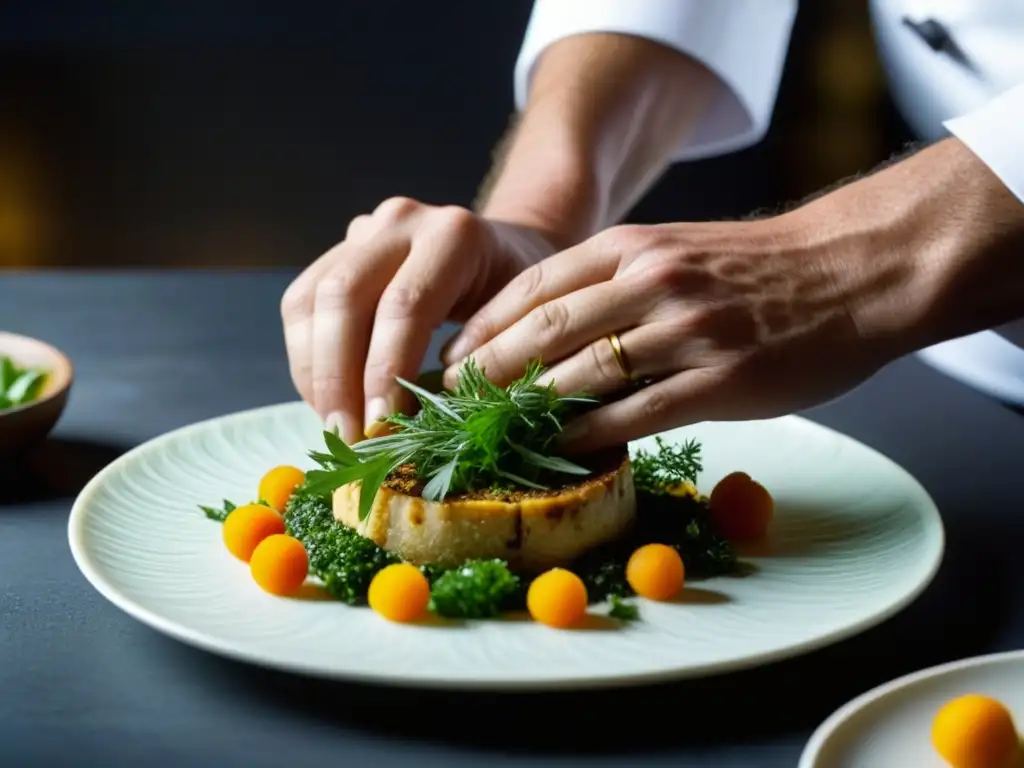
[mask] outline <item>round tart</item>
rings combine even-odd
[[[399,467],[380,487],[368,516],[360,522],[358,513],[360,485],[357,481],[337,488],[333,495],[333,517],[403,559],[416,564],[434,563],[451,566],[474,558],[500,558],[516,569],[536,572],[566,564],[593,547],[620,537],[631,526],[636,514],[636,500],[628,452],[624,449],[592,458],[588,465],[592,474],[547,490],[485,490],[450,495],[442,501],[427,501],[421,497],[422,483],[416,479],[414,466]]]

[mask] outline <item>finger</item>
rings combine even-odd
[[[467,266],[466,254],[475,255],[481,247],[481,233],[478,225],[469,212],[454,209],[450,215],[437,215],[413,241],[409,255],[381,296],[377,307],[367,356],[363,383],[366,402],[364,425],[368,435],[376,434],[373,424],[396,412],[408,411],[412,403],[412,396],[396,382],[396,376],[410,381],[415,379],[430,343],[433,332],[443,323],[473,280],[475,272]]]
[[[329,429],[337,426],[344,440],[352,444],[362,437],[363,398],[362,385],[364,364],[377,301],[407,252],[409,242],[402,237],[376,238],[361,246],[350,246],[338,256],[330,271],[321,277],[317,285],[312,327],[311,374],[314,406],[325,420]]]
[[[594,340],[637,324],[648,310],[652,301],[650,294],[636,289],[635,279],[621,279],[587,287],[543,304],[475,351],[472,357],[490,380],[499,385],[504,385],[522,375],[528,363],[538,359],[548,365],[576,352]],[[458,373],[453,367],[448,374],[454,376]]]
[[[581,416],[568,424],[560,439],[566,452],[588,452],[626,443],[668,429],[717,418],[736,418],[737,411],[727,407],[736,403],[722,369],[714,368],[702,368],[680,372],[663,380],[652,384],[623,399],[609,403]]]
[[[615,274],[619,261],[618,253],[601,246],[601,240],[592,239],[550,257],[520,273],[469,319],[442,358],[442,362],[447,366],[455,365],[474,351],[538,307],[556,298],[610,279]]]
[[[308,266],[288,287],[283,294],[280,306],[286,350],[291,378],[299,394],[309,405],[314,406],[312,381],[313,319],[317,281],[330,269],[337,254],[337,245]]]
[[[591,343],[575,354],[551,367],[536,383],[543,386],[553,383],[557,391],[562,394],[584,392],[589,395],[599,397],[620,391],[632,385],[633,381],[662,377],[677,372],[682,368],[700,368],[709,362],[709,345],[705,338],[680,334],[677,322],[645,323],[618,336],[626,368],[631,378],[620,367],[610,340],[605,336]]]
[[[318,280],[327,273],[338,260],[342,247],[362,242],[375,232],[373,216],[360,215],[350,220],[344,241],[334,246],[313,262],[290,284],[282,296],[281,311],[287,356],[289,361],[289,369],[292,380],[301,397],[313,407],[314,403],[312,384],[313,317]]]

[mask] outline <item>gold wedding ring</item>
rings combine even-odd
[[[612,349],[615,360],[621,372],[628,382],[633,382],[633,376],[625,353],[619,338],[616,333],[610,333],[607,337]]]

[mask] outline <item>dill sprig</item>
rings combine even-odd
[[[323,468],[307,472],[307,486],[313,493],[329,493],[340,486],[357,481],[361,482],[359,519],[367,517],[378,489],[393,471],[405,465],[414,465],[417,477],[425,483],[421,496],[429,501],[439,501],[453,493],[492,488],[517,488],[548,489],[548,483],[559,475],[587,475],[591,471],[557,455],[553,444],[563,427],[563,421],[576,405],[597,402],[583,395],[559,396],[551,385],[541,387],[537,382],[544,370],[538,361],[530,364],[522,377],[503,388],[490,382],[471,358],[461,367],[457,384],[452,391],[435,394],[400,378],[399,383],[414,394],[421,407],[415,416],[394,415],[387,420],[395,426],[395,432],[348,446],[333,432],[324,432],[327,452],[312,452],[309,456]]]
[[[668,446],[660,436],[655,438],[658,452],[649,452],[643,449],[637,450],[631,459],[634,483],[637,490],[657,495],[669,493],[673,489],[686,483],[696,485],[697,479],[703,468],[700,456],[701,446],[695,439]]]

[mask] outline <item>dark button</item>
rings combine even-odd
[[[907,17],[903,17],[902,21],[904,25],[915,31],[922,40],[934,51],[940,51],[952,47],[952,38],[947,28],[940,22],[934,19],[927,19],[920,22],[916,22]]]

